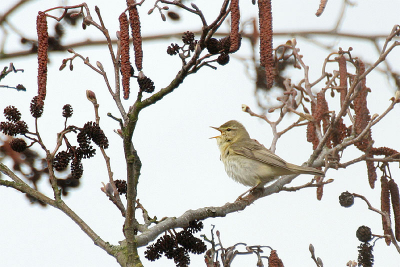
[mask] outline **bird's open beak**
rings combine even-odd
[[[221,132],[221,130],[217,127],[209,126],[212,128]],[[209,139],[217,138],[221,136],[216,136],[214,137],[210,137]]]

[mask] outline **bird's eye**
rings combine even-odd
[[[227,131],[231,131],[231,128],[227,128]]]

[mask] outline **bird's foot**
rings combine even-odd
[[[257,196],[262,192],[262,188],[257,187],[253,187],[246,191],[238,197],[235,201],[235,202],[244,200],[250,202],[250,203],[254,201]]]

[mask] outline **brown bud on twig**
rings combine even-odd
[[[239,4],[239,0],[232,0],[230,5],[231,13],[231,24],[230,43],[230,47],[229,52],[232,53],[236,52],[239,48],[240,46],[241,38],[239,32],[240,15]]]
[[[161,17],[163,21],[166,21],[166,16],[162,13],[160,13]]]
[[[136,2],[135,0],[127,0],[127,4],[129,8],[129,19],[132,32],[134,50],[135,54],[135,64],[139,72],[142,70],[142,57],[143,59],[142,43],[141,30],[140,19],[136,5],[135,6]]]
[[[104,184],[102,181],[103,187],[101,187],[101,190],[108,195],[114,196],[113,195],[114,191],[110,183]]]
[[[390,220],[390,199],[388,183],[386,176],[382,176],[381,179],[381,211],[387,213]],[[385,216],[382,216],[382,224],[383,230],[385,235],[391,235],[391,232],[386,221],[386,220]],[[389,237],[385,237],[385,241],[388,246],[389,246],[391,242],[391,238]]]
[[[66,66],[65,62],[64,64],[63,62],[59,68],[60,71],[64,69]]]
[[[171,20],[176,21],[180,20],[180,15],[177,13],[173,11],[169,11],[168,13],[167,11],[167,15]]]
[[[124,94],[124,99],[128,99],[129,97],[130,85],[130,69],[129,46],[129,27],[127,15],[124,13],[122,13],[119,18],[120,26],[120,35],[121,63],[122,83]]]
[[[86,90],[86,95],[87,99],[95,105],[96,103],[97,105],[97,100],[96,96],[94,92],[90,90]]]
[[[394,100],[398,103],[400,99],[400,90],[396,90]]]
[[[315,254],[315,250],[313,245],[310,243],[309,248],[310,253],[313,255]]]
[[[259,18],[260,40],[260,60],[261,66],[265,67],[265,71],[267,80],[267,89],[272,87],[275,75],[274,67],[273,50],[273,45],[272,40],[273,36],[272,23],[272,11],[271,0],[258,0],[259,14]]]
[[[47,56],[48,44],[48,28],[47,23],[46,16],[44,12],[39,12],[39,15],[37,17],[37,24],[38,46],[38,95],[41,100],[44,100],[46,96],[47,72],[48,54]]]
[[[99,69],[103,72],[104,72],[104,68],[101,62],[100,61],[96,61],[96,64]]]
[[[397,241],[400,241],[400,198],[399,189],[397,185],[393,179],[391,179],[388,183],[388,185],[390,193],[392,205],[394,215],[395,229],[395,236]]]
[[[249,107],[247,105],[243,104],[242,105],[242,111],[244,112],[248,112],[249,111]]]

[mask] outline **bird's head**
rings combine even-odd
[[[244,139],[249,139],[250,137],[247,131],[243,125],[239,122],[234,120],[230,120],[219,127],[212,127],[211,125],[211,128],[215,129],[221,132],[221,136],[210,137],[212,138],[216,138],[219,146],[227,146],[239,140]]]

